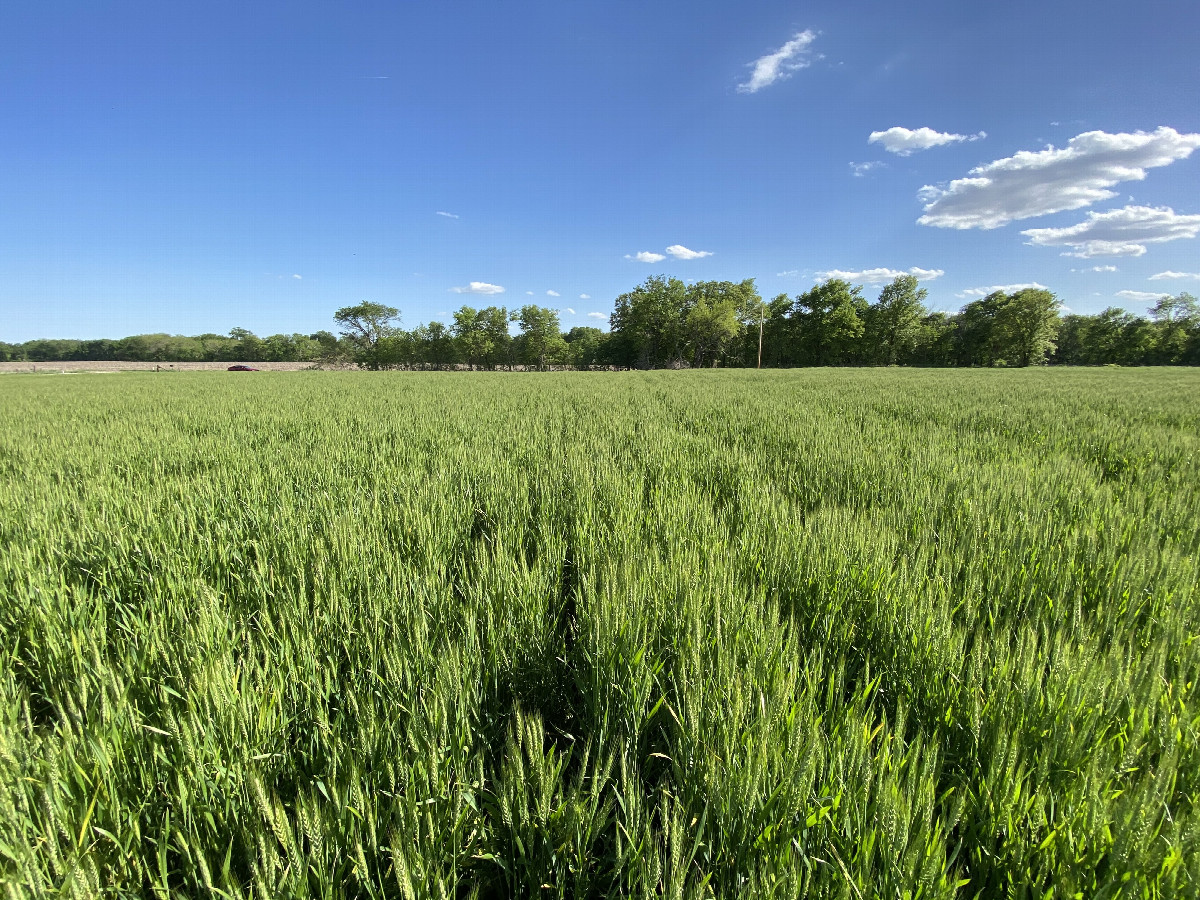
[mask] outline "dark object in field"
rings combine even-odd
[[[228,367],[227,371],[237,371],[241,372],[250,371],[261,371],[258,369],[246,365],[238,364]]]

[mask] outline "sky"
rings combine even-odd
[[[448,317],[460,305],[559,308],[563,327],[606,324],[614,298],[657,273],[693,280],[755,280],[763,297],[800,294],[828,276],[861,284],[869,301],[898,272],[917,274],[932,308],[951,311],[999,286],[1045,285],[1072,311],[1089,314],[1115,305],[1140,314],[1162,293],[1200,292],[1200,4],[1175,0],[1015,0],[1002,4],[909,0],[778,2],[402,2],[5,0],[0,6],[0,341],[218,332],[241,326],[261,335],[334,329],[334,310],[368,300],[398,307],[405,327]]]

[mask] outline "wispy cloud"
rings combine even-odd
[[[1125,299],[1143,303],[1155,302],[1165,295],[1161,292],[1150,292],[1131,290],[1123,290],[1115,293],[1114,296]]]
[[[488,295],[500,294],[505,292],[505,287],[484,282],[472,281],[466,286],[453,287],[450,290],[456,293],[462,294],[466,293]]]
[[[918,224],[954,229],[992,229],[1016,220],[1076,209],[1117,196],[1111,188],[1120,182],[1145,179],[1147,170],[1188,157],[1200,144],[1200,134],[1181,134],[1168,127],[1160,127],[1155,131],[1111,134],[1100,131],[1085,132],[1071,139],[1063,150],[1052,147],[1039,151],[1024,151],[970,170],[967,177],[951,181],[947,187],[924,186],[918,196],[926,203]]]
[[[579,299],[584,300],[586,300],[591,299],[590,295],[584,293],[579,294]]]
[[[610,317],[607,314],[599,312],[590,312],[586,314],[589,317],[597,319],[606,320]]]
[[[676,259],[681,260],[695,260],[713,255],[711,251],[695,251],[681,245],[676,244],[666,248],[666,252]]]
[[[886,163],[879,161],[870,161],[866,162],[850,162],[849,164],[853,177],[862,177],[874,170],[882,168],[886,168]]]
[[[870,133],[868,143],[879,143],[889,152],[906,157],[916,152],[952,143],[980,140],[987,137],[986,132],[981,131],[973,135],[938,132],[926,126],[913,130],[898,126],[894,126],[884,131],[877,131]]]
[[[1157,273],[1149,277],[1150,281],[1163,280],[1194,279],[1200,279],[1200,273],[1178,272],[1169,270],[1163,272]]]
[[[973,288],[960,292],[956,296],[960,298],[983,297],[1001,290],[1006,293],[1013,293],[1022,290],[1029,289],[1048,290],[1046,286],[1036,282],[1022,283]]]
[[[737,90],[742,93],[754,93],[778,81],[786,79],[794,72],[810,65],[812,56],[810,47],[818,35],[811,30],[806,30],[797,34],[778,50],[763,56],[748,65],[753,70],[748,81],[738,85]]]
[[[574,309],[570,307],[565,307],[564,310],[567,313],[571,315],[575,315],[576,313],[575,309]]]
[[[552,290],[547,290],[545,295],[552,297],[557,297],[561,296],[559,292]]]
[[[795,269],[791,270],[788,270],[776,273],[776,277],[784,278],[797,276],[801,274],[801,270]]]
[[[862,270],[829,270],[816,273],[817,280],[822,281],[834,279],[872,284],[879,284],[892,281],[896,278],[905,275],[912,275],[921,280],[930,281],[945,275],[944,270],[913,267],[908,270],[896,270],[882,267]]]
[[[444,211],[437,211],[436,215],[448,218],[455,219],[461,218],[459,215]]]
[[[302,276],[298,274],[293,274],[291,277],[296,280],[302,280]]]
[[[633,255],[626,254],[625,258],[645,263],[656,263],[666,259],[664,255],[648,251],[641,251]]]
[[[1087,259],[1099,256],[1141,256],[1147,252],[1146,244],[1167,242],[1179,239],[1194,238],[1200,233],[1200,215],[1181,215],[1166,207],[1130,206],[1100,213],[1089,212],[1085,221],[1073,226],[1058,228],[1029,229],[1021,232],[1034,246],[1064,246],[1072,249],[1062,255]]]

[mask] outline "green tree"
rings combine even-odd
[[[685,338],[693,366],[716,365],[734,344],[749,320],[757,321],[762,302],[752,278],[739,283],[725,282],[698,282],[690,286],[686,291]]]
[[[561,332],[558,311],[535,305],[525,305],[520,311],[517,321],[521,330],[520,341],[520,354],[524,362],[536,365],[539,370],[545,370],[551,362],[561,361],[567,354],[567,346]]]
[[[563,336],[568,348],[568,359],[575,368],[586,369],[594,365],[600,365],[608,362],[607,345],[610,336],[599,328],[588,326],[574,326]]]
[[[351,349],[351,358],[360,368],[378,370],[394,364],[395,348],[392,341],[398,330],[399,309],[374,302],[364,302],[353,306],[341,308],[334,315],[334,319],[343,329],[341,333]]]
[[[1007,365],[1028,366],[1042,363],[1055,348],[1055,339],[1061,322],[1058,312],[1060,306],[1055,296],[1048,290],[1037,288],[1025,288],[1010,295],[1002,291],[996,291],[964,307],[957,320],[961,363],[969,365]]]
[[[652,276],[631,292],[619,296],[614,303],[614,311],[610,317],[611,331],[627,349],[628,357],[621,362],[640,368],[654,368],[681,362],[683,358],[685,323],[687,311],[687,287],[680,279],[661,276]]]
[[[1001,326],[1003,330],[1009,361],[1021,366],[1042,364],[1055,348],[1055,341],[1061,321],[1059,315],[1060,303],[1052,292],[1038,288],[1025,288],[1009,296],[1002,309]]]
[[[453,336],[449,327],[442,322],[432,321],[427,324],[419,325],[413,332],[418,362],[425,366],[440,369],[454,362],[456,358]]]
[[[491,369],[503,364],[512,367],[514,345],[509,324],[517,319],[516,313],[510,313],[505,307],[490,306],[479,311],[479,322],[488,339],[489,351],[485,358],[485,362]]]
[[[928,312],[924,305],[928,292],[919,286],[918,279],[909,273],[897,277],[882,289],[877,302],[869,307],[865,319],[865,335],[867,339],[867,355],[872,362],[884,365],[892,365],[909,362],[920,337],[921,324]]]
[[[493,306],[478,310],[465,305],[454,313],[454,324],[450,326],[460,353],[472,367],[492,368],[504,361],[511,363],[512,340],[509,330],[510,316],[506,308]]]
[[[861,295],[861,288],[840,279],[829,279],[795,298],[792,316],[802,364],[820,366],[852,364],[859,361],[862,355],[862,341],[867,304]]]
[[[1164,295],[1150,308],[1150,313],[1156,324],[1158,337],[1154,361],[1161,364],[1177,364],[1185,361],[1189,355],[1190,344],[1194,341],[1193,333],[1200,327],[1200,307],[1196,298],[1189,293],[1183,292],[1176,296]]]

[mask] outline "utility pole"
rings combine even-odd
[[[760,330],[758,348],[758,359],[757,368],[761,370],[763,337],[763,327],[765,316],[765,303],[764,305],[760,299]]]

